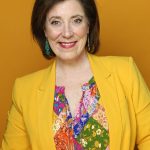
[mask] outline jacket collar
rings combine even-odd
[[[106,68],[101,58],[101,57],[93,55],[88,53],[87,56],[88,54],[88,58],[90,63],[91,69],[93,73],[94,77],[95,77],[95,75],[99,72],[101,72],[100,76],[96,76],[96,78],[98,77],[101,81],[102,82],[110,76],[111,76],[111,72]],[[47,72],[46,72],[42,82],[39,88],[41,90],[45,90],[47,87],[47,83],[48,85],[51,84],[51,87],[54,87],[54,84],[53,84],[55,80],[56,75],[55,74],[56,66],[56,62],[55,58],[51,60],[50,63],[49,68],[48,66]],[[98,67],[99,65],[99,69]]]
[[[94,77],[96,77],[94,76],[100,72],[100,77],[99,75],[98,79],[99,77],[102,82],[106,80],[104,79],[107,79],[111,74],[111,73],[106,67],[103,61],[102,57],[94,55],[88,53],[88,57],[91,67],[91,69],[93,73]]]

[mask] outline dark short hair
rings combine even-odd
[[[56,55],[53,53],[49,55],[45,52],[45,43],[46,39],[44,31],[46,19],[46,16],[49,10],[56,4],[66,0],[36,0],[33,8],[31,20],[31,30],[34,38],[35,38],[41,49],[43,54],[46,58],[50,58],[54,56]],[[98,50],[99,44],[99,38],[100,26],[98,14],[96,6],[94,0],[78,0],[83,8],[84,11],[87,18],[88,18],[89,24],[89,42],[86,43],[86,49],[87,49],[89,53],[94,53]]]

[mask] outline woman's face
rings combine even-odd
[[[85,50],[85,46],[87,39],[87,35],[89,31],[89,29],[88,20],[80,3],[76,0],[65,0],[67,1],[60,2],[53,7],[52,8],[48,13],[46,18],[45,29],[45,35],[47,38],[49,42],[51,48],[56,55],[56,57],[61,59],[64,60],[72,60],[77,58],[83,54],[84,54]]]

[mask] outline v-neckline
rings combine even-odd
[[[84,89],[83,87],[87,86],[93,82],[96,82],[94,80],[94,76],[92,76],[87,82],[83,83],[82,82],[81,88]],[[63,91],[65,95],[65,86],[63,85],[55,85],[55,91],[57,87],[58,88],[61,89],[62,93]]]
[[[75,120],[77,117],[77,112],[79,108],[80,107],[83,100],[84,92],[90,89],[93,85],[94,84],[95,86],[95,82],[94,77],[93,75],[89,80],[81,85],[82,94],[80,99],[78,103],[76,109],[75,107],[75,112],[73,116],[70,108],[69,102],[66,96],[65,95],[65,86],[59,85],[60,86],[55,85],[55,92],[58,94],[62,94],[62,95],[64,99],[64,103],[68,105],[69,106],[68,109],[70,115],[69,116],[73,119],[71,120]]]

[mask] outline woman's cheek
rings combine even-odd
[[[47,35],[49,36],[47,38],[51,40],[57,40],[57,39],[61,33],[59,31],[55,30],[49,30]]]
[[[82,37],[86,35],[87,33],[88,35],[89,30],[88,26],[83,26],[81,27],[76,29],[75,34],[76,32],[76,36],[77,35],[80,37]]]

